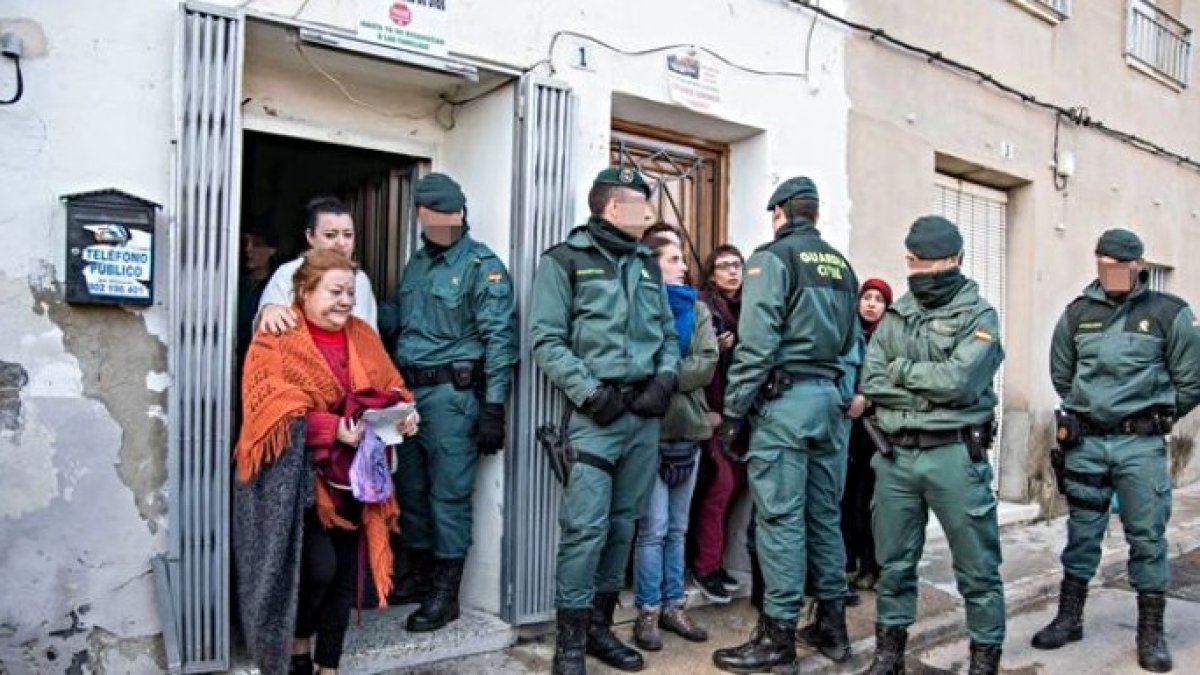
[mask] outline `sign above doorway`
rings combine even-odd
[[[359,0],[356,4],[356,37],[361,40],[385,46],[441,57],[449,56],[449,25],[447,3],[451,0]]]

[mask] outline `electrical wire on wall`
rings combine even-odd
[[[733,69],[751,74],[763,76],[807,79],[808,72],[766,70],[743,65],[736,62],[716,51],[707,47],[686,43],[679,43],[663,45],[640,49],[628,49],[619,47],[594,36],[571,30],[559,30],[553,34],[545,58],[528,67],[526,73],[542,65],[548,65],[552,76],[558,72],[554,64],[554,51],[561,38],[570,37],[589,42],[613,52],[628,56],[642,56],[683,49],[704,52]],[[810,29],[810,40],[812,34]]]
[[[1068,107],[1041,100],[1034,95],[1002,82],[989,73],[946,56],[939,52],[913,44],[892,36],[882,29],[848,20],[821,7],[812,0],[786,0],[792,4],[805,8],[830,21],[866,35],[871,41],[878,41],[905,52],[923,57],[928,63],[940,66],[1019,99],[1023,102],[1043,109],[1056,115],[1056,125],[1065,119],[1081,127],[1088,128],[1150,154],[1172,160],[1181,165],[1200,171],[1200,162],[1140,136],[1113,128],[1098,120],[1091,119],[1085,106]]]

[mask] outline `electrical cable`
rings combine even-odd
[[[560,30],[555,32],[551,39],[546,58],[530,66],[528,71],[543,64],[549,64],[552,76],[557,72],[553,62],[554,49],[561,38],[567,36],[590,42],[626,56],[641,56],[681,49],[694,49],[705,53],[734,69],[757,75],[775,77],[789,77],[807,79],[807,72],[780,71],[763,70],[739,64],[710,48],[687,43],[680,43],[635,50],[620,48],[594,36],[570,30]]]
[[[1059,152],[1059,138],[1062,115],[1055,114],[1055,121],[1053,147],[1053,164],[1051,169],[1054,183],[1055,190],[1060,192],[1066,189],[1067,183],[1067,177],[1060,174],[1058,170]]]
[[[0,105],[9,105],[14,104],[21,100],[23,93],[23,76],[20,61],[20,57],[16,55],[12,55],[8,57],[13,59],[15,68],[16,80],[15,84],[16,86],[14,95],[10,98],[5,100],[0,100]]]
[[[1089,128],[1151,154],[1172,159],[1181,164],[1200,171],[1200,161],[1168,149],[1157,143],[1134,134],[1113,128],[1098,120],[1091,119],[1086,107],[1079,106],[1070,108],[1042,100],[1033,95],[998,80],[991,74],[937,52],[905,41],[891,35],[882,29],[855,22],[837,15],[815,4],[810,0],[786,0],[791,3],[809,10],[832,22],[866,35],[873,41],[878,40],[903,51],[922,56],[930,63],[935,63],[1019,99],[1023,102],[1043,109],[1082,127]]]
[[[438,110],[446,104],[444,101],[439,100],[437,106],[427,112],[417,113],[412,113],[404,111],[396,111],[385,109],[355,97],[342,82],[311,59],[300,43],[295,43],[294,47],[300,56],[311,68],[331,82],[347,100],[354,104],[386,117],[401,118],[413,121],[418,121],[432,118],[440,124],[440,120],[437,116]]]

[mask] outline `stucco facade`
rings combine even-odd
[[[851,254],[861,276],[879,275],[904,288],[903,232],[914,217],[932,211],[935,173],[949,174],[1004,191],[1008,200],[1007,225],[1004,412],[1005,441],[1000,488],[1003,497],[1022,500],[1049,442],[1051,413],[1057,402],[1048,374],[1048,350],[1053,327],[1063,309],[1095,275],[1092,253],[1099,233],[1113,226],[1131,227],[1145,239],[1148,261],[1169,268],[1166,290],[1194,301],[1200,288],[1200,278],[1190,260],[1191,237],[1200,225],[1200,170],[1165,157],[1156,156],[1064,119],[1058,131],[1060,152],[1074,155],[1074,174],[1054,184],[1055,115],[984,83],[860,34],[847,39],[847,85],[852,104],[849,139]],[[1178,89],[1126,64],[1126,3],[1074,2],[1070,16],[1055,23],[1022,8],[1052,3],[975,0],[954,3],[918,0],[904,3],[853,2],[849,17],[908,42],[974,67],[1027,94],[1066,108],[1083,107],[1093,120],[1148,139],[1185,157],[1200,158],[1200,95],[1195,86]],[[1200,1],[1160,3],[1193,28],[1200,22]]]

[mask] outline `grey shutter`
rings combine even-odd
[[[229,509],[230,488],[231,420],[236,397],[231,392],[234,344],[238,247],[237,221],[241,140],[240,101],[245,22],[239,12],[187,5],[181,10],[177,72],[181,77],[177,94],[174,226],[170,236],[169,365],[172,381],[168,402],[169,551],[154,561],[168,665],[172,672],[194,673],[227,670],[230,658]]]
[[[558,535],[557,518],[560,488],[534,436],[539,425],[559,422],[565,400],[535,366],[527,339],[523,341],[517,373],[511,454],[506,465],[504,562],[504,619],[516,625],[545,621],[552,617]],[[574,214],[571,173],[576,102],[567,84],[535,76],[524,76],[520,84],[516,128],[517,141],[513,199],[512,268],[518,304],[521,335],[529,335],[528,301],[538,260],[543,251],[562,240],[571,227]]]
[[[964,257],[963,272],[978,283],[983,297],[992,304],[999,316],[1002,342],[1005,331],[1007,212],[1007,193],[939,174],[935,183],[934,211],[956,223],[960,229],[964,240]],[[1002,441],[1000,428],[989,458],[994,469],[994,488],[999,483]],[[1001,405],[995,416],[999,424],[1003,419],[1004,369],[1002,365],[995,378],[995,389]]]

